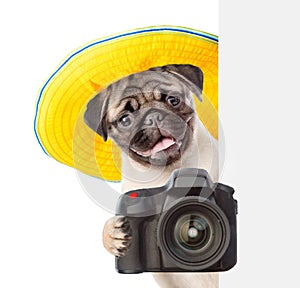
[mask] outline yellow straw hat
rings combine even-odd
[[[197,113],[204,124],[213,136],[217,138],[218,130],[217,106],[218,102],[218,41],[216,36],[187,28],[170,26],[159,26],[140,29],[97,40],[84,46],[68,56],[49,78],[41,88],[37,102],[34,124],[35,133],[39,143],[46,154],[63,163],[73,167],[87,174],[111,181],[119,181],[121,177],[121,165],[120,152],[117,146],[110,140],[106,142],[83,122],[83,117],[87,103],[100,91],[112,83],[128,75],[146,70],[152,67],[161,66],[169,64],[190,64],[200,67],[204,74],[203,103],[195,99]]]

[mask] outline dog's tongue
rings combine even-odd
[[[176,142],[171,138],[165,137],[158,142],[150,149],[146,151],[140,152],[142,151],[135,151],[142,156],[147,157],[148,157],[166,149],[173,145]]]
[[[157,143],[156,143],[154,147],[152,147],[151,152],[151,154],[154,154],[161,151],[166,149],[173,145],[176,142],[171,138],[163,138],[162,140]]]

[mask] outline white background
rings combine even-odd
[[[106,282],[111,287],[156,287],[150,274],[134,275],[119,275],[114,270],[114,258],[107,254],[101,244],[101,233],[104,222],[111,215],[94,204],[87,196],[79,184],[74,170],[58,163],[44,154],[38,145],[33,132],[33,121],[36,98],[40,87],[54,69],[66,55],[78,47],[97,38],[139,27],[167,24],[190,27],[220,35],[220,116],[226,139],[226,164],[221,181],[235,187],[240,206],[239,223],[239,262],[235,268],[221,276],[221,287],[297,287],[297,264],[299,260],[299,188],[297,184],[299,168],[299,52],[297,7],[293,7],[293,1],[285,1],[280,4],[270,1],[223,1],[220,13],[220,30],[218,21],[218,1],[164,1],[160,0],[142,1],[39,1],[29,0],[25,1],[12,1],[0,4],[1,44],[0,64],[1,74],[1,161],[2,171],[0,197],[0,287],[103,287]]]

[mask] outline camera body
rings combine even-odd
[[[175,170],[166,184],[162,187],[136,190],[125,193],[119,198],[116,215],[125,215],[130,224],[132,232],[132,243],[125,257],[116,258],[116,268],[118,272],[127,274],[147,272],[212,272],[229,270],[236,264],[237,256],[236,218],[237,210],[237,202],[233,197],[234,189],[220,183],[212,183],[207,172],[201,169],[187,168]]]

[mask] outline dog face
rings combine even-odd
[[[128,76],[112,84],[93,98],[88,104],[84,117],[85,123],[105,140],[109,137],[127,154],[134,160],[144,165],[168,165],[180,159],[184,151],[188,148],[193,136],[193,126],[195,114],[192,97],[193,93],[200,101],[203,84],[203,73],[199,68],[191,65],[169,65],[155,68]]]

